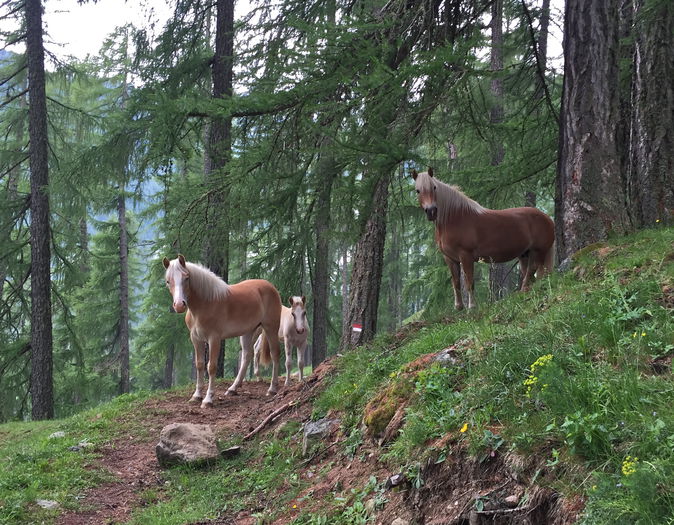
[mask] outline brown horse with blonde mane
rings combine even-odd
[[[551,271],[553,263],[554,223],[548,215],[533,207],[522,207],[499,210],[487,209],[468,197],[455,186],[448,185],[433,176],[433,171],[430,167],[427,172],[419,173],[412,171],[419,202],[429,221],[435,221],[435,240],[451,272],[455,299],[455,308],[463,309],[460,272],[463,267],[468,295],[468,308],[475,307],[473,272],[474,262],[479,261],[500,263],[519,258],[521,277],[521,291],[529,290],[535,275],[539,277]]]
[[[173,309],[178,313],[187,312],[185,320],[195,352],[195,363],[197,371],[196,389],[190,401],[201,402],[201,408],[213,407],[214,384],[221,340],[239,336],[242,351],[240,368],[237,377],[225,394],[233,395],[242,382],[253,354],[253,334],[259,326],[267,334],[271,348],[260,357],[263,363],[273,362],[272,380],[267,394],[275,394],[278,389],[279,355],[280,347],[277,335],[279,328],[281,308],[281,300],[278,290],[266,280],[252,279],[229,285],[208,269],[198,264],[188,262],[180,255],[174,260],[163,259],[166,283],[173,298]],[[204,350],[207,343],[209,350],[208,373],[208,387],[205,398],[201,395],[204,370]]]

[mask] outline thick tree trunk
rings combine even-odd
[[[350,285],[349,302],[346,319],[348,323],[342,334],[341,347],[345,348],[359,345],[371,341],[376,333],[379,298],[382,273],[383,257],[386,233],[386,219],[388,200],[388,190],[391,179],[390,170],[386,170],[375,182],[372,194],[372,206],[371,211],[355,249]],[[353,330],[355,325],[361,325],[361,331]]]
[[[46,98],[42,17],[42,6],[40,0],[25,0],[29,89],[30,185],[31,243],[31,376],[30,385],[32,401],[32,417],[36,420],[54,418],[53,388],[53,374],[50,261],[50,231],[48,185],[48,143]]]
[[[674,5],[670,2],[647,0],[635,0],[633,4],[635,21],[633,85],[631,107],[632,113],[630,135],[629,179],[628,184],[632,213],[636,226],[640,228],[656,225],[656,221],[663,223],[674,223],[674,55],[671,51],[674,47]]]
[[[625,184],[620,172],[620,161],[617,148],[618,96],[618,27],[619,19],[618,0],[567,0],[566,4],[564,49],[565,69],[555,211],[558,260],[562,260],[588,244],[605,239],[610,232],[627,232],[630,228],[626,207]]]
[[[119,352],[120,370],[120,379],[119,390],[120,394],[130,393],[130,357],[129,334],[129,289],[128,266],[128,236],[126,214],[126,206],[124,192],[124,188],[121,186],[117,204],[119,231],[119,248],[120,282],[119,288],[120,294],[120,319],[119,336],[120,348]]]

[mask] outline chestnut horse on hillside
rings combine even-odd
[[[262,363],[273,361],[272,380],[267,394],[275,394],[278,389],[279,355],[280,347],[277,335],[279,328],[281,308],[281,300],[278,290],[266,280],[252,279],[229,285],[208,269],[198,264],[187,262],[181,254],[174,260],[163,259],[163,264],[166,269],[165,279],[173,299],[173,308],[178,314],[187,311],[185,320],[195,352],[195,363],[197,371],[196,389],[190,401],[201,402],[201,408],[213,407],[214,384],[221,340],[239,336],[242,350],[240,369],[234,382],[227,391],[228,395],[236,394],[236,390],[243,381],[248,366],[253,355],[253,334],[259,326],[268,336],[271,348],[267,347],[267,354],[262,355]],[[204,399],[201,394],[204,371],[204,350],[207,342],[209,349],[208,374],[208,388]]]
[[[553,263],[554,223],[548,215],[533,207],[522,207],[499,210],[487,209],[468,197],[455,186],[448,185],[433,176],[433,171],[430,167],[427,172],[417,173],[414,169],[412,173],[419,202],[429,221],[435,221],[435,240],[451,272],[455,299],[455,308],[463,309],[460,272],[463,267],[468,295],[468,308],[475,307],[473,272],[474,262],[479,261],[502,263],[517,258],[520,264],[522,292],[529,290],[535,274],[539,277],[551,271]]]

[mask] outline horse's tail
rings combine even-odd
[[[266,332],[263,329],[262,333],[258,339],[259,349],[260,363],[265,366],[269,365],[271,362],[271,352],[269,343]]]

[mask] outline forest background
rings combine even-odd
[[[671,224],[674,207],[674,55],[674,5],[666,0],[567,0],[563,10],[551,9],[550,1],[352,0],[252,2],[244,15],[235,19],[233,1],[177,0],[165,26],[128,25],[115,29],[96,56],[81,59],[56,57],[43,31],[41,0],[5,1],[2,8],[0,189],[0,420],[59,417],[131,390],[165,387],[190,382],[192,351],[182,317],[171,313],[160,258],[180,253],[211,268],[230,283],[253,277],[270,279],[283,295],[308,295],[314,366],[342,348],[370,341],[377,331],[391,330],[417,315],[437,315],[451,307],[450,275],[434,245],[432,228],[416,205],[408,172],[431,165],[440,179],[460,185],[467,194],[489,208],[535,205],[555,217],[558,264],[589,243],[660,223]],[[495,300],[517,287],[512,265],[483,265],[480,291],[482,301]],[[550,27],[563,27],[564,57],[548,56]],[[219,372],[230,376],[237,364],[238,341],[229,342]]]

